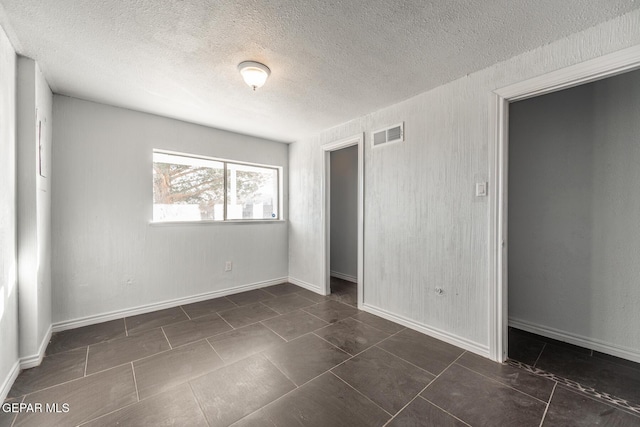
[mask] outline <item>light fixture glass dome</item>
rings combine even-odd
[[[242,76],[245,82],[254,89],[262,87],[265,83],[270,74],[270,69],[265,65],[261,63],[253,61],[244,61],[238,65],[238,69]]]

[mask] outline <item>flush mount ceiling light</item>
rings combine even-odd
[[[255,90],[263,86],[270,74],[270,69],[265,65],[261,63],[253,61],[244,61],[238,65],[238,69],[242,76],[245,82]]]

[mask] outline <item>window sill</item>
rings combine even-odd
[[[277,224],[286,223],[287,221],[282,219],[278,220],[268,220],[236,220],[218,221],[212,220],[190,221],[149,221],[149,226],[171,226],[190,225],[188,226],[197,225],[224,225],[233,224],[237,225],[258,224]]]

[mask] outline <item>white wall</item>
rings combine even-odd
[[[18,330],[17,255],[16,191],[16,54],[4,32],[0,27],[0,401],[3,401],[18,372],[19,351]]]
[[[353,146],[330,152],[330,209],[330,271],[339,277],[355,281],[357,277],[357,246],[358,175],[358,146]]]
[[[640,217],[640,100],[640,70],[590,84],[513,104],[510,108],[509,168],[509,318],[537,328],[536,332],[552,331],[582,338],[584,345],[600,350],[602,345],[634,352],[640,361],[640,311],[640,288],[637,283],[640,276],[640,228],[637,223]]]
[[[266,223],[151,225],[152,211],[152,150],[156,148],[280,166],[284,168],[284,213],[287,217],[288,145],[204,127],[157,116],[56,95],[54,99],[53,192],[52,204],[53,244],[53,313],[55,323],[216,291],[287,277],[287,222]],[[224,265],[226,260],[233,261],[233,271],[224,273]]]
[[[37,64],[31,59],[19,56],[18,63],[17,94],[17,146],[18,256],[20,339],[20,354],[22,359],[31,358],[37,364],[46,347],[51,321],[51,175],[47,168],[49,163],[52,137],[52,93]],[[43,177],[40,170],[40,155],[43,163]]]
[[[290,195],[289,271],[292,278],[320,287],[322,283],[322,240],[320,210],[322,201],[321,184],[323,153],[320,145],[366,131],[365,157],[364,308],[405,322],[416,328],[482,354],[488,355],[488,198],[474,198],[474,183],[488,180],[489,95],[492,90],[639,43],[640,10],[528,52],[405,101],[323,132],[314,137],[290,145]],[[405,122],[405,141],[372,151],[368,139],[371,131],[401,121]],[[445,295],[436,295],[434,287],[442,287]]]

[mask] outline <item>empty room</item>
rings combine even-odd
[[[158,0],[83,2],[75,0],[0,0],[0,426],[518,426],[640,426],[640,273],[638,269],[640,201],[640,4],[634,0],[498,1],[371,1],[367,2]]]

